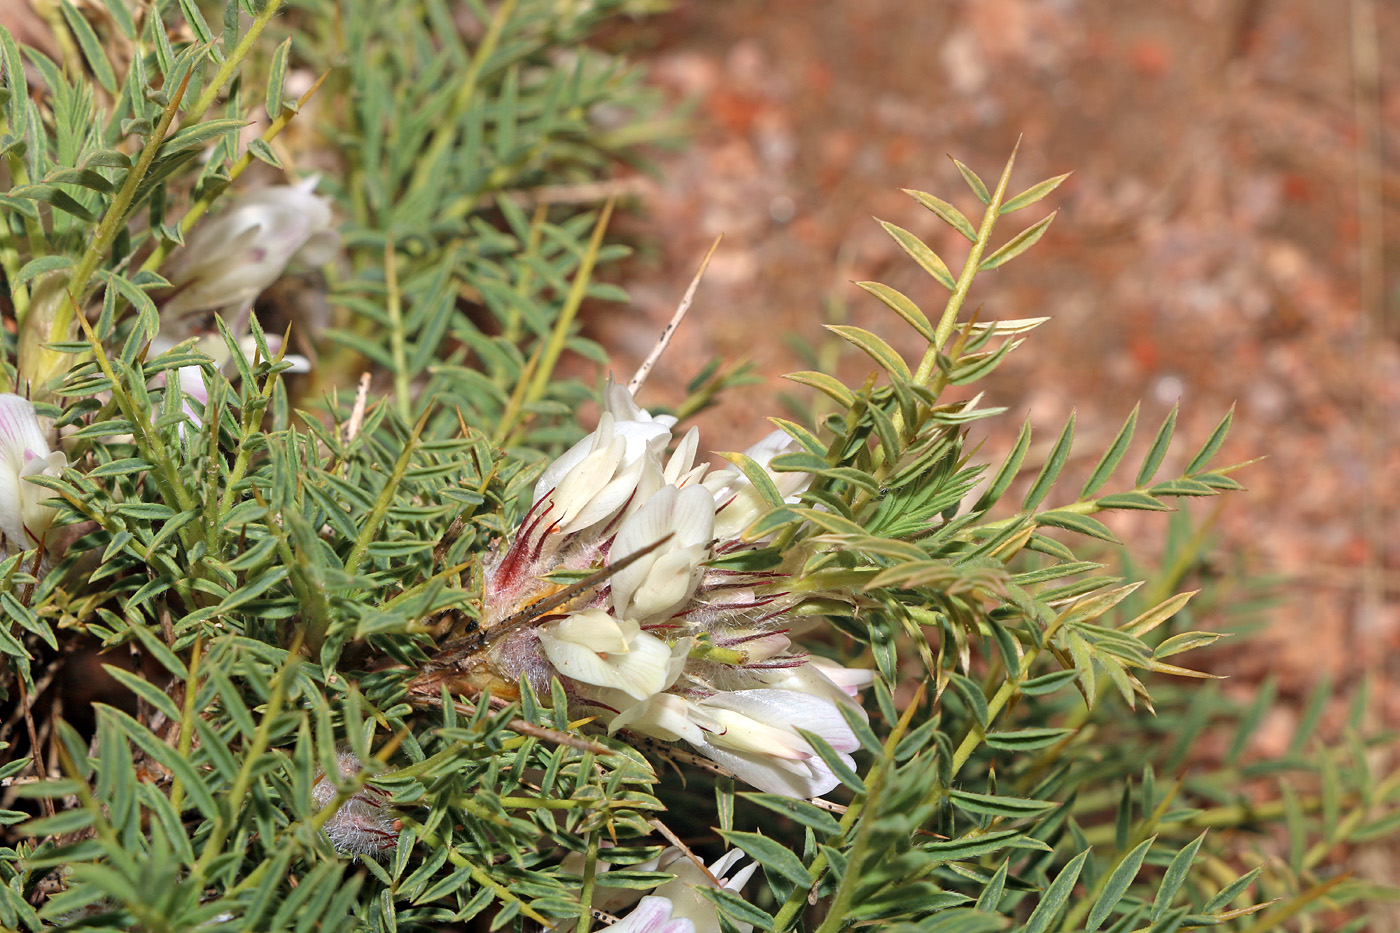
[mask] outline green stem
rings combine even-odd
[[[1323,897],[1333,888],[1348,881],[1351,877],[1349,873],[1343,873],[1321,882],[1298,896],[1266,913],[1256,922],[1244,930],[1243,933],[1263,933],[1267,931],[1279,929],[1283,922],[1301,912],[1309,904]]]
[[[281,712],[289,681],[300,661],[300,653],[304,639],[304,631],[299,630],[294,637],[285,662],[273,680],[268,700],[254,734],[244,752],[243,762],[225,799],[228,807],[216,817],[209,837],[193,869],[193,874],[202,880],[206,877],[210,864],[219,854],[233,826],[240,808],[246,800],[254,771],[270,742],[272,725]]]
[[[1018,512],[1004,519],[977,525],[970,530],[978,533],[980,539],[990,538],[1007,527],[1029,518],[1034,518],[1037,512]],[[1057,506],[1052,510],[1058,512],[1068,512],[1081,515],[1089,515],[1102,510],[1098,507],[1098,500],[1083,500],[1063,506]]]
[[[394,495],[406,472],[420,437],[427,424],[431,406],[423,414],[413,429],[383,489],[378,497],[344,566],[345,572],[350,575],[357,573],[374,538],[377,534],[384,518],[393,502]]]
[[[544,394],[552,378],[555,367],[564,349],[571,326],[585,297],[609,221],[614,207],[615,199],[609,199],[604,206],[595,225],[589,244],[581,260],[563,307],[548,340],[523,399],[525,405],[538,401]]]
[[[976,239],[971,248],[953,292],[948,301],[935,332],[934,340],[927,350],[915,375],[915,382],[922,385],[926,382],[936,367],[937,356],[951,335],[957,321],[958,315],[975,277],[980,270],[981,259],[990,239],[1007,188],[1019,145],[1019,138],[986,208]]]
[[[186,115],[187,123],[192,124],[198,122],[212,105],[218,94],[229,81],[255,44],[261,33],[282,6],[283,0],[266,0],[266,6],[252,20],[247,31],[243,35],[233,51],[226,56],[225,60],[195,102],[192,108]]]
[[[128,211],[139,187],[151,167],[175,117],[189,81],[191,72],[187,70],[184,78],[164,110],[155,128],[143,147],[135,166],[129,170],[122,186],[114,197],[70,278],[65,301],[60,302],[48,334],[51,340],[65,341],[71,339],[74,318],[79,315],[79,305],[85,297],[90,280],[118,234],[125,226]]]
[[[208,210],[216,198],[223,194],[256,159],[249,149],[229,169],[229,185],[205,192],[189,207],[179,222],[182,234],[188,234],[194,225]],[[271,122],[259,139],[268,144],[277,137],[317,92],[329,73],[321,75],[306,93],[298,100],[296,109],[287,108]],[[176,245],[173,240],[162,239],[140,268],[144,271],[155,271],[160,267]]]
[[[881,757],[875,762],[866,779],[866,793],[852,802],[840,821],[840,830],[835,839],[843,838],[856,823],[861,813],[877,799],[889,770],[893,765],[894,750],[906,732],[925,695],[925,684],[922,684],[886,740]],[[836,897],[819,933],[826,933],[831,918],[843,918],[844,906],[854,894],[858,866],[868,842],[867,828],[873,824],[873,819],[862,822],[848,860],[848,868],[842,879]],[[774,933],[784,933],[793,927],[807,899],[810,890],[814,890],[829,866],[825,854],[819,851],[808,870],[812,880],[812,887],[799,886],[793,891],[775,916]]]
[[[593,919],[592,908],[593,898],[596,882],[599,847],[599,834],[595,831],[589,832],[582,888],[580,895],[580,915],[576,933],[589,933]]]
[[[525,396],[544,349],[543,343],[537,343],[534,350],[526,362],[501,414],[497,427],[491,438],[492,446],[503,446],[522,417]]]
[[[988,700],[987,722],[989,726],[995,718],[1018,691],[1020,683],[1024,681],[1041,651],[1041,647],[1032,647],[1026,653],[1020,664],[1020,670],[1016,678],[1005,680],[992,698]],[[955,751],[951,764],[950,772],[954,778],[975,750],[985,738],[985,730],[975,725],[970,728]],[[1065,616],[1061,615],[1048,626],[1042,636],[1042,644],[1048,644]]]
[[[206,538],[209,555],[218,555],[222,553],[220,543],[222,529],[235,504],[235,498],[239,492],[238,488],[244,477],[249,466],[253,452],[253,446],[250,442],[254,435],[259,433],[264,410],[274,391],[278,376],[270,374],[259,391],[260,404],[245,405],[240,415],[240,431],[234,460],[224,484],[223,495],[219,498],[216,513],[208,518],[209,526],[206,530]]]
[[[390,322],[389,332],[395,389],[395,404],[400,417],[405,422],[411,421],[410,384],[405,343],[405,335],[402,314],[402,304],[397,275],[397,256],[392,236],[386,237],[385,257],[386,308]]]
[[[417,161],[417,167],[408,187],[407,196],[411,197],[420,192],[439,169],[439,163],[455,139],[460,119],[472,101],[485,65],[494,54],[502,34],[516,7],[517,0],[505,0],[498,9],[466,71],[449,113],[437,124],[426,150]]]
[[[184,698],[180,728],[177,741],[178,752],[183,760],[189,760],[195,730],[194,719],[197,713],[195,706],[198,689],[198,676],[203,644],[202,637],[197,637],[191,652],[188,670],[184,683]],[[174,775],[169,799],[175,812],[179,814],[184,792],[183,785],[178,775]]]
[[[503,338],[510,343],[517,343],[521,338],[522,313],[520,305],[527,301],[534,278],[534,267],[527,263],[521,263],[518,279],[513,290],[517,300],[510,305],[503,331]],[[547,205],[541,202],[536,207],[531,219],[531,223],[525,247],[524,256],[534,256],[538,254],[542,241],[545,222],[547,218]]]
[[[192,495],[185,487],[177,469],[152,422],[147,417],[151,412],[137,408],[125,385],[120,381],[100,341],[85,317],[80,315],[76,318],[88,339],[95,361],[105,377],[112,383],[111,391],[124,415],[131,421],[139,453],[157,467],[151,474],[168,505],[181,511],[190,511],[194,506]],[[187,545],[194,543],[182,530],[181,534]]]
[[[913,384],[931,388],[931,380],[942,379],[941,372],[936,377],[938,357],[954,331],[960,311],[980,269],[981,260],[990,242],[1016,158],[1016,149],[1013,149],[987,206],[976,237],[967,256],[954,289],[945,306],[931,342],[913,376]],[[882,446],[873,450],[871,475],[881,483],[895,464],[887,460]],[[872,501],[873,494],[866,490],[852,491],[851,508],[857,514]],[[895,412],[891,419],[896,433],[903,445],[910,433],[901,412]],[[925,409],[920,405],[920,417],[926,418]],[[912,427],[922,428],[921,424]]]
[[[17,327],[22,329],[30,304],[28,284],[18,281],[18,273],[22,265],[19,248],[11,241],[10,224],[8,218],[3,225],[4,241],[0,248],[0,263],[3,267],[11,290],[11,300],[15,309]],[[36,229],[36,221],[20,212],[14,212],[20,218],[28,237],[31,259],[45,255],[45,243],[41,228]],[[12,151],[6,158],[14,187],[18,187],[29,184],[28,169],[23,159]],[[0,110],[0,137],[9,132],[10,128],[4,113]]]
[[[155,158],[175,117],[193,71],[192,67],[187,70],[179,87],[166,107],[155,129],[143,148],[136,165],[128,173],[126,181],[113,199],[93,238],[70,279],[67,299],[59,306],[50,333],[53,340],[68,340],[71,334],[72,321],[86,292],[89,281],[118,233],[124,226],[134,196]],[[263,30],[280,8],[284,0],[267,0],[265,8],[254,17],[248,29],[184,117],[185,125],[193,125],[201,119],[252,48]],[[187,231],[208,207],[209,201],[201,197],[182,218],[182,230]],[[155,269],[167,256],[172,244],[163,241],[141,267],[148,270]],[[274,137],[286,124],[275,122],[268,132]],[[234,166],[239,175],[247,164]],[[244,161],[251,163],[251,154],[245,154]],[[319,80],[309,93],[315,93]]]
[[[269,532],[274,536],[278,553],[289,570],[289,578],[295,595],[301,606],[305,624],[300,632],[310,632],[311,650],[319,652],[331,624],[329,600],[323,587],[309,583],[305,569],[305,558],[299,559],[292,546],[280,512],[274,514],[255,487],[254,500],[268,512],[267,525]]]

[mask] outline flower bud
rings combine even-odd
[[[63,305],[68,302],[69,270],[59,270],[40,275],[33,281],[30,294],[30,303],[19,332],[16,359],[19,387],[28,387],[30,396],[46,402],[54,397],[49,386],[56,384],[79,359],[76,355],[49,348],[48,344],[69,341],[75,337],[76,321],[72,314],[62,316],[67,323],[59,325]]]
[[[388,806],[388,792],[364,784],[335,810],[322,826],[337,852],[346,855],[360,855],[379,856],[396,846],[403,825]],[[321,810],[334,802],[340,793],[339,783],[353,779],[365,770],[363,762],[349,750],[342,750],[337,753],[337,769],[339,774],[334,777],[322,773],[313,786],[311,794],[313,805]]]

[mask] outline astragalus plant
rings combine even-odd
[[[1215,461],[1230,418],[1164,476],[1176,415],[1138,444],[1130,417],[1082,484],[1066,485],[1074,420],[1030,467],[1031,432],[969,390],[1031,336],[1040,319],[980,319],[966,310],[975,278],[1033,247],[1051,218],[1025,222],[1062,179],[1010,193],[1011,162],[991,188],[961,163],[974,218],[930,193],[912,196],[968,240],[957,271],[901,226],[884,227],[949,296],[932,314],[883,284],[861,285],[891,310],[889,334],[833,327],[870,362],[870,376],[850,386],[826,371],[790,375],[829,400],[813,424],[774,417],[769,437],[703,437],[684,420],[744,377],[741,368],[705,365],[674,413],[649,408],[643,376],[611,382],[606,350],[577,335],[582,303],[624,297],[592,274],[624,251],[606,242],[615,165],[674,132],[633,69],[586,39],[632,3],[349,1],[46,5],[62,63],[0,34],[4,359],[0,405],[1,654],[0,927],[9,930],[293,930],[618,929],[634,933],[880,927],[925,931],[1279,929],[1316,909],[1349,910],[1377,892],[1332,871],[1336,851],[1390,835],[1397,779],[1378,775],[1360,729],[1329,745],[1311,738],[1324,706],[1314,703],[1287,759],[1258,763],[1243,752],[1270,699],[1236,709],[1178,655],[1211,642],[1187,601],[1206,537],[1173,519],[1162,571],[1123,577],[1107,512],[1163,510],[1239,487]],[[565,353],[601,363],[594,386],[557,377]],[[983,461],[977,438],[1005,436],[1005,459]],[[1220,616],[1230,594],[1216,583],[1201,595]],[[602,410],[585,435],[575,415],[593,399]],[[1225,754],[1192,746],[1226,728]]]

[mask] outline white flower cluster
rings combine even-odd
[[[161,309],[162,317],[168,320],[217,309],[234,309],[241,318],[259,295],[281,277],[288,264],[297,258],[313,266],[331,261],[340,242],[332,227],[331,200],[313,193],[319,179],[313,176],[298,184],[270,186],[236,196],[218,216],[197,226],[181,251],[174,259],[166,273],[175,290]]]
[[[642,411],[626,388],[610,385],[599,427],[545,469],[535,488],[533,505],[510,541],[493,557],[486,570],[486,662],[494,675],[509,684],[523,676],[543,696],[557,675],[572,705],[596,714],[612,733],[622,730],[669,742],[683,741],[758,789],[805,799],[831,791],[839,780],[798,730],[820,735],[848,764],[858,742],[838,707],[859,711],[854,690],[870,681],[872,673],[823,662],[794,649],[789,638],[793,600],[784,590],[785,574],[708,567],[707,562],[755,546],[739,537],[767,508],[741,470],[695,465],[699,433],[693,428],[671,447],[673,420]],[[512,620],[565,588],[544,578],[553,571],[582,571],[620,566],[605,584],[518,626]],[[790,448],[779,431],[746,452],[766,470],[773,456]],[[769,472],[782,496],[796,496],[811,479],[804,474]]]

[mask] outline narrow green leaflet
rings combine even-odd
[[[721,831],[720,835],[728,842],[742,849],[754,858],[769,873],[786,879],[799,886],[808,887],[812,884],[812,878],[798,857],[783,844],[758,833],[738,831]]]
[[[1178,407],[1174,405],[1156,434],[1136,477],[1136,485],[1140,487],[1146,485],[1156,473],[1169,447],[1178,414]]]
[[[1066,173],[1043,181],[1037,184],[1004,202],[999,209],[999,213],[1003,215],[1017,211],[1040,200],[1060,186],[1072,173]]]
[[[1131,442],[1135,429],[1140,405],[1135,405],[1131,413],[1083,486],[1079,495],[1079,499],[1087,499],[1100,489],[1108,480],[1121,461]]]
[[[1108,879],[1090,912],[1085,929],[1089,933],[1098,930],[1107,919],[1121,900],[1136,877],[1148,852],[1156,840],[1155,836],[1145,840],[1124,856]]]
[[[966,217],[952,205],[929,193],[908,189],[902,189],[908,194],[971,242],[977,242],[977,231]]]
[[[1057,211],[1019,233],[1004,245],[982,260],[980,267],[983,271],[994,269],[1017,257],[1039,241],[1055,218]]]
[[[975,793],[959,790],[953,790],[948,793],[949,800],[958,808],[973,814],[1016,819],[1032,816],[1050,809],[1057,805],[1051,801]]]
[[[912,300],[891,287],[875,282],[858,282],[858,287],[875,296],[911,326],[926,340],[930,342],[934,341],[934,330],[926,316]],[[951,288],[951,277],[949,277],[949,287]],[[945,267],[943,274],[948,275]]]
[[[1034,482],[1022,502],[1022,510],[1027,511],[1034,509],[1048,494],[1068,459],[1073,440],[1076,413],[1072,412]]]
[[[1190,868],[1206,837],[1208,831],[1203,831],[1199,836],[1176,853],[1165,871],[1152,904],[1150,919],[1156,923],[1166,912],[1187,878]]]
[[[82,50],[84,58],[104,89],[110,93],[115,93],[117,86],[116,76],[97,36],[88,22],[68,0],[61,0],[60,7],[65,21]]]
[[[1069,862],[1045,891],[1025,924],[1017,933],[1045,933],[1064,908],[1067,903],[1091,850],[1086,849]]]
[[[912,374],[902,357],[883,339],[867,330],[849,325],[825,325],[826,327],[866,353],[887,372],[901,378],[907,382],[912,381]]]
[[[968,186],[983,204],[991,204],[991,195],[983,181],[969,168],[957,159],[952,159],[953,163]]]
[[[926,244],[911,232],[891,223],[880,221],[881,225],[909,256],[915,260],[923,270],[950,291],[954,289],[956,284],[954,278],[943,260]],[[928,331],[926,336],[931,342],[934,333],[921,311],[917,316],[923,319],[924,326]],[[889,288],[878,283],[864,283],[856,283],[869,292],[872,287]],[[893,308],[899,313],[900,308]]]
[[[1211,435],[1192,459],[1185,469],[1186,475],[1194,475],[1204,470],[1207,465],[1216,454],[1225,441],[1233,421],[1234,407],[1232,406],[1213,431]]]

